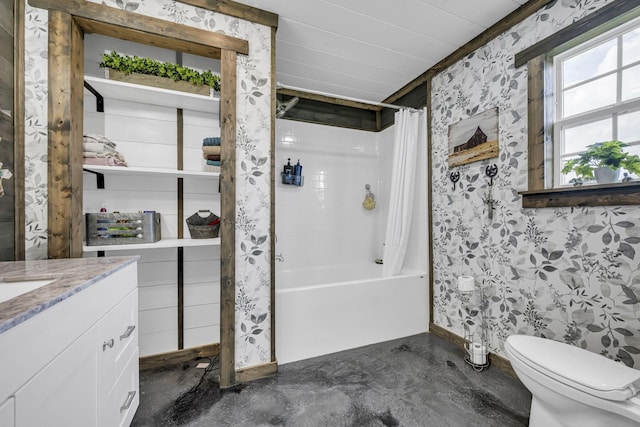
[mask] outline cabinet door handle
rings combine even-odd
[[[113,348],[114,344],[114,340],[113,338],[109,340],[104,342],[103,345],[103,351],[106,351],[106,347]]]
[[[120,411],[121,412],[122,412],[128,409],[131,405],[133,401],[136,394],[136,391],[130,391],[127,396],[126,400],[123,406],[121,406]]]
[[[125,332],[121,335],[120,336],[120,341],[121,341],[128,338],[132,334],[136,327],[135,325],[131,325],[133,326],[128,326]]]

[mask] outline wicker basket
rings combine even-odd
[[[190,234],[192,239],[198,239],[215,238],[219,236],[220,218],[216,215],[207,210],[202,210],[195,213],[186,219]],[[205,217],[201,217],[201,213],[208,213],[209,215]]]

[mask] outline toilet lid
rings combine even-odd
[[[628,367],[595,353],[549,339],[523,335],[513,335],[507,338],[506,346],[516,356],[528,362],[529,366],[568,385],[603,399],[620,401],[628,399],[640,390],[640,371]]]

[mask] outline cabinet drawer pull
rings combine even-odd
[[[128,338],[132,334],[136,327],[135,325],[131,325],[133,326],[128,326],[124,334],[120,335],[120,339],[121,341]]]
[[[106,351],[106,347],[113,348],[114,344],[114,340],[113,338],[109,340],[104,342],[103,345],[103,351]]]
[[[127,396],[126,400],[124,404],[120,409],[120,412],[122,412],[128,409],[131,405],[133,401],[136,394],[136,391],[130,391]]]

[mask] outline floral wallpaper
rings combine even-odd
[[[269,251],[270,219],[271,97],[271,28],[261,25],[169,0],[90,0],[113,7],[248,40],[250,55],[239,55],[237,67],[237,101],[236,252],[236,364],[238,368],[270,362],[270,255]],[[26,155],[27,259],[47,258],[47,214],[47,12],[27,6],[25,11],[26,25]]]
[[[434,315],[435,323],[461,336],[479,331],[478,327],[483,321],[487,324],[489,346],[492,352],[503,354],[504,340],[513,333],[543,336],[587,349],[636,368],[640,368],[640,206],[524,209],[518,191],[527,189],[527,67],[514,69],[514,54],[607,4],[608,0],[556,0],[435,77],[432,82],[433,126],[433,151]],[[447,161],[448,126],[472,115],[495,107],[499,109],[499,157],[458,167],[461,176],[454,192]],[[460,275],[476,276],[476,287],[485,298],[470,298],[458,293],[456,278]],[[488,214],[489,179],[484,168],[495,163],[499,167],[491,193],[495,200],[492,220]]]

